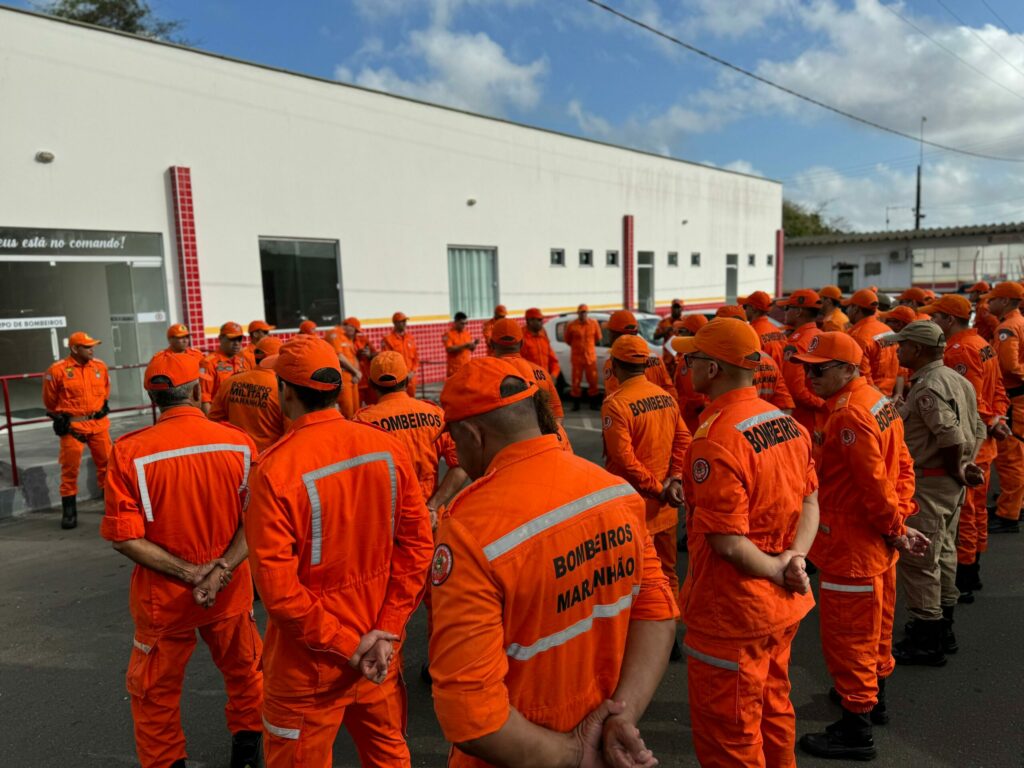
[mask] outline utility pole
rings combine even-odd
[[[920,230],[921,226],[921,220],[924,216],[921,211],[921,193],[922,177],[923,155],[923,141],[924,125],[926,121],[926,117],[922,115],[920,126],[920,153],[919,164],[917,168],[916,199],[916,204],[914,209],[915,217],[915,230]]]

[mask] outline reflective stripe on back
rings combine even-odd
[[[771,420],[783,417],[786,415],[778,409],[758,414],[734,425],[738,431],[743,432],[753,427]]]
[[[248,445],[234,444],[207,444],[203,445],[195,445],[161,452],[138,458],[134,460],[140,496],[146,520],[150,522],[154,521],[152,506],[145,471],[146,465],[164,460],[215,452],[238,452],[243,454],[243,476],[239,490],[240,494],[246,489],[251,462],[251,451]]]
[[[302,480],[309,498],[311,509],[311,565],[320,565],[322,550],[322,505],[316,482],[331,475],[370,463],[385,462],[389,473],[391,497],[390,521],[392,538],[394,533],[397,498],[397,477],[393,456],[385,451],[357,456],[334,464],[313,470],[302,475]]]
[[[629,484],[618,484],[601,489],[541,515],[520,526],[482,548],[484,554],[490,562],[515,548],[526,541],[558,524],[608,501],[635,493]]]

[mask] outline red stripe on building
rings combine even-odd
[[[776,233],[775,281],[775,297],[779,297],[783,296],[783,279],[784,249],[785,233],[783,229],[779,229]]]
[[[631,311],[634,309],[634,281],[635,277],[634,256],[634,217],[630,215],[623,215],[623,241],[622,245],[623,255],[623,307]]]
[[[204,349],[211,346],[205,343],[204,321],[198,261],[198,255],[190,169],[186,167],[172,166],[169,170],[171,183],[172,203],[174,215],[176,240],[178,256],[178,269],[183,323],[192,331],[195,345]]]

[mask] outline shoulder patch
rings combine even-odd
[[[448,579],[452,572],[454,564],[452,551],[447,544],[441,544],[436,548],[431,567],[431,584],[435,587],[440,587]]]
[[[706,437],[715,421],[720,415],[722,411],[716,411],[710,415],[707,419],[702,422],[692,437],[695,439],[701,439]]]
[[[936,405],[934,397],[930,394],[925,393],[918,398],[918,402],[922,411],[930,411],[934,409]]]
[[[606,415],[603,419],[602,423],[603,429],[609,429],[612,425],[612,421],[611,417]]]
[[[954,370],[961,375],[966,375],[968,369],[965,363],[960,363],[955,366]]]
[[[852,446],[856,441],[856,435],[850,428],[842,428],[839,435],[841,443],[845,446]]]
[[[784,347],[784,360],[788,362],[791,358],[798,350],[796,346],[791,344]]]
[[[1012,330],[1008,329],[1001,329],[998,333],[998,337],[1000,342],[1004,342],[1010,338],[1014,335]]]
[[[710,474],[710,465],[705,459],[699,458],[692,464],[692,476],[694,481],[699,484],[705,482],[708,478]]]

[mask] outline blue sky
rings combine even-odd
[[[918,143],[883,134],[802,103],[658,39],[581,0],[151,0],[157,14],[185,21],[184,35],[198,47],[226,55],[438,102],[552,129],[782,179],[786,197],[844,218],[855,229],[885,229],[887,210],[893,229],[911,226]],[[1009,0],[605,0],[609,4],[734,63],[865,118],[917,136],[924,114],[926,137],[943,144],[1024,160],[1024,2]],[[1024,220],[1024,163],[984,161],[925,148],[924,226],[940,226]]]

